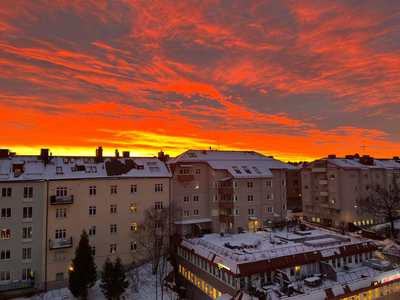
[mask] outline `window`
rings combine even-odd
[[[131,185],[131,194],[136,194],[137,192],[137,185],[135,184],[136,185]]]
[[[273,200],[273,194],[271,193],[272,194],[267,194],[267,200]]]
[[[161,211],[163,208],[163,202],[155,202],[155,210],[157,211]]]
[[[201,175],[201,169],[196,169],[196,175]]]
[[[157,172],[158,174],[160,172],[160,168],[158,167],[149,167],[150,172],[153,173]]]
[[[330,209],[326,208],[325,211],[326,214],[330,214]]]
[[[330,177],[331,180],[335,180],[335,175],[333,174],[331,174]]]
[[[10,187],[3,187],[2,190],[2,197],[11,197],[12,195],[12,188]]]
[[[218,209],[214,209],[213,211],[212,209],[212,216],[218,216]]]
[[[238,168],[237,166],[232,166],[232,168],[237,174],[241,174],[241,172]]]
[[[282,186],[285,186],[286,184],[286,180],[282,180]]]
[[[111,224],[110,227],[110,234],[117,234],[117,224]]]
[[[22,280],[26,280],[32,277],[33,275],[32,269],[30,268],[26,268],[28,269],[22,269]]]
[[[309,188],[308,184],[307,186],[306,184],[304,187],[305,190],[308,190]]]
[[[364,179],[368,179],[368,174],[364,174]]]
[[[183,183],[184,190],[185,189],[189,189],[190,185],[189,182],[187,182]]]
[[[10,271],[1,271],[0,276],[0,281],[9,281],[10,279]]]
[[[162,237],[156,237],[155,244],[156,247],[162,247],[163,243],[163,241]]]
[[[252,189],[254,187],[253,182],[254,181],[248,181],[247,184],[247,188]]]
[[[163,227],[163,222],[161,221],[155,221],[155,229],[162,229]]]
[[[196,209],[194,211],[194,216],[199,216],[199,211],[200,210]]]
[[[184,196],[183,199],[184,204],[185,203],[189,203],[190,199],[190,197],[188,196]]]
[[[315,212],[318,213],[320,212],[320,208],[319,207],[315,207]]]
[[[1,218],[10,218],[11,216],[11,208],[2,208],[1,211]]]
[[[58,273],[56,273],[56,281],[63,281],[64,279],[64,273],[62,272]]]
[[[89,189],[89,194],[90,196],[94,196],[97,195],[97,191],[96,186],[90,186]]]
[[[189,174],[189,169],[187,168],[182,168],[181,170],[180,168],[180,173],[181,175],[185,175]]]
[[[314,174],[314,179],[318,179],[318,174]]]
[[[199,196],[193,196],[193,202],[199,202]]]
[[[33,198],[33,187],[24,187],[24,192],[23,197],[24,199]]]
[[[33,209],[33,207],[23,207],[23,219],[32,219]]]
[[[132,213],[136,213],[137,211],[137,204],[135,203],[133,204],[131,204],[130,207],[130,212]]]
[[[211,187],[213,188],[217,188],[218,187],[218,183],[216,182],[212,182]]]
[[[199,182],[193,182],[193,189],[199,189]]]
[[[314,186],[314,190],[318,190],[320,188],[318,186]]]
[[[56,218],[66,218],[67,216],[67,208],[57,208],[56,211]]]
[[[313,207],[311,206],[307,206],[307,210],[308,212],[312,212],[313,211]]]
[[[22,233],[22,238],[25,239],[32,239],[32,227],[24,227],[22,231],[23,235]]]
[[[94,258],[96,255],[96,247],[95,246],[91,246],[91,254]]]
[[[11,256],[10,255],[10,250],[1,250],[0,259],[1,260],[10,260]]]
[[[273,213],[274,211],[274,207],[270,206],[272,207],[268,207],[268,213]]]
[[[116,185],[112,185],[110,188],[110,191],[111,195],[117,195],[117,186]]]
[[[110,254],[116,253],[117,249],[117,244],[110,244]]]
[[[183,216],[185,217],[189,217],[190,215],[190,211],[188,210],[184,210],[183,213],[184,213]]]
[[[308,179],[309,177],[309,175],[305,174],[304,177],[304,179]]]
[[[283,210],[286,210],[287,209],[286,204],[283,204]]]
[[[331,201],[332,204],[336,204],[336,199],[334,198],[332,198]]]
[[[136,222],[134,223],[130,223],[130,231],[133,232],[137,232],[137,223]]]
[[[27,260],[32,259],[32,248],[22,248],[22,260]]]
[[[155,191],[156,193],[161,192],[163,192],[163,184],[155,184]]]
[[[117,214],[117,205],[110,205],[110,214]]]
[[[245,171],[247,174],[252,174],[250,170],[249,170],[247,166],[242,166],[242,167]]]
[[[253,216],[254,214],[254,208],[249,208],[248,210],[248,214],[249,216]]]
[[[299,181],[297,180],[293,180],[293,185],[298,185]]]
[[[282,197],[285,198],[286,196],[286,192],[283,192]]]
[[[93,227],[88,227],[89,231],[88,235],[91,236],[96,236],[96,226],[91,226]]]
[[[67,187],[57,187],[56,190],[56,196],[59,197],[66,197],[67,195]]]
[[[218,202],[218,196],[217,195],[213,195],[212,198],[212,202]]]
[[[320,200],[318,195],[317,197],[316,195],[315,200],[316,201],[318,202]]]
[[[136,252],[137,250],[137,242],[135,241],[130,243],[130,247],[132,252]]]
[[[56,241],[58,239],[66,239],[66,229],[58,229],[60,230],[55,230],[55,237]]]
[[[7,239],[11,238],[11,229],[1,229],[1,239]]]
[[[355,174],[349,174],[349,178],[355,178]]]
[[[254,202],[254,198],[253,195],[248,195],[248,202]]]
[[[339,215],[340,214],[340,210],[335,210],[335,215]]]
[[[97,210],[96,206],[89,206],[89,216],[96,216]]]

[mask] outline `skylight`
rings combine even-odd
[[[241,172],[237,166],[232,166],[233,170],[238,174],[241,174]]]
[[[245,171],[246,173],[251,174],[252,174],[250,170],[249,170],[247,166],[242,166],[242,167]]]
[[[188,156],[191,157],[197,157],[196,153],[188,153]]]
[[[260,170],[256,167],[252,167],[254,171],[256,171],[257,174],[261,174],[263,172],[259,171]]]

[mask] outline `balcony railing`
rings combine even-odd
[[[228,216],[222,215],[219,217],[219,221],[222,222],[226,222],[233,223],[234,221],[234,216]]]
[[[72,237],[68,238],[70,239],[66,239],[51,241],[53,240],[49,239],[49,248],[50,250],[54,250],[64,248],[71,248],[73,244],[72,239]]]
[[[314,172],[320,173],[327,172],[327,168],[325,167],[320,167],[316,168],[312,168],[311,171],[311,172],[315,173]]]
[[[328,180],[326,179],[320,179],[319,182],[320,185],[328,185]]]
[[[235,190],[231,187],[227,187],[229,188],[219,188],[219,194],[222,195],[231,195],[233,194],[233,190]]]
[[[230,209],[234,208],[234,202],[219,202],[219,208],[226,209],[230,208],[228,209]]]
[[[194,175],[178,175],[178,181],[183,182],[195,181],[194,180]]]
[[[329,192],[327,191],[320,191],[320,196],[328,196],[329,194]]]
[[[74,202],[74,197],[73,195],[69,196],[58,196],[52,195],[54,196],[50,196],[50,204],[52,205],[56,205],[73,204]]]
[[[33,278],[31,279],[21,281],[19,280],[12,281],[8,283],[2,284],[0,284],[0,292],[6,291],[23,289],[28,288],[32,288],[34,287],[34,283]]]

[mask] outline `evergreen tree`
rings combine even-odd
[[[120,297],[125,291],[129,285],[129,283],[126,279],[125,270],[123,263],[120,257],[118,255],[117,257],[114,264],[112,282],[112,288],[114,299],[119,299]]]
[[[114,274],[114,267],[109,257],[108,256],[103,265],[103,271],[102,271],[100,287],[102,292],[106,299],[111,300],[113,299],[112,283]]]
[[[96,265],[95,265],[93,257],[91,253],[91,248],[89,244],[89,240],[87,232],[83,229],[80,239],[79,244],[75,251],[75,257],[72,261],[72,267],[69,271],[69,289],[74,297],[80,297],[85,300],[87,299],[88,291],[91,287],[93,287],[97,279]]]

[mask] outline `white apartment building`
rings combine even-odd
[[[373,225],[379,223],[385,222],[387,220],[363,213],[362,209],[357,205],[358,200],[368,196],[368,185],[373,184],[378,184],[387,189],[392,189],[395,180],[399,184],[400,165],[398,156],[393,159],[377,159],[367,156],[363,157],[348,155],[344,158],[339,158],[334,155],[329,155],[329,157],[317,160],[305,166],[301,171],[302,192],[303,206],[303,218],[306,220],[328,226],[338,227],[345,226],[350,228],[354,225],[361,227]]]
[[[285,172],[289,169],[296,169],[296,167],[252,151],[222,151],[190,150],[168,161],[172,174],[172,201],[178,203],[182,210],[181,219],[175,222],[183,234],[193,234],[198,230],[203,229],[219,233],[237,233],[243,230],[254,232],[268,226],[272,222],[284,221],[286,217],[287,203],[286,199],[287,189]]]
[[[128,152],[124,152],[124,157],[103,157],[101,146],[97,151],[96,157],[50,157],[47,149],[42,149],[42,156],[24,156],[12,155],[4,151],[0,161],[0,191],[5,193],[0,195],[1,227],[0,293],[15,289],[30,288],[33,280],[35,289],[48,290],[68,286],[68,272],[83,229],[88,232],[93,255],[99,272],[106,257],[119,255],[125,264],[143,258],[133,235],[138,229],[138,225],[144,218],[144,211],[152,206],[160,210],[169,205],[170,193],[170,173],[165,163],[157,158],[130,158]]]

